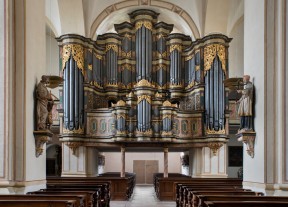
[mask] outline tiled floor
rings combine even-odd
[[[163,201],[162,202],[157,199],[153,186],[147,185],[138,185],[134,188],[134,192],[130,200],[128,201],[111,201],[110,204],[111,207],[175,207],[177,203],[173,202]]]

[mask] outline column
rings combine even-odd
[[[121,149],[121,172],[120,176],[123,177],[125,177],[125,147],[122,146]]]
[[[168,177],[168,149],[166,146],[164,149],[164,173],[163,177],[166,178]]]

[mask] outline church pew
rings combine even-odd
[[[210,183],[203,183],[199,184],[191,183],[177,183],[176,188],[176,202],[182,198],[187,194],[187,191],[190,187],[190,189],[197,188],[197,189],[204,188],[212,188],[210,189],[216,188],[220,188],[237,189],[242,189],[242,184],[219,183],[211,185]]]
[[[62,178],[54,177],[47,177],[47,184],[68,183],[82,183],[82,184],[102,182],[109,182],[110,184],[110,194],[111,200],[128,200],[131,196],[132,195],[135,184],[135,178],[136,178],[134,173],[126,173],[126,175],[124,178],[120,177],[120,173],[114,173],[108,174],[110,173],[105,173],[98,177],[86,177],[79,179],[79,177],[60,177]]]
[[[256,196],[238,195],[239,196],[231,195],[217,195],[219,196],[213,195],[205,195],[207,196],[201,195],[196,196],[198,197],[199,202],[198,207],[206,207],[205,202],[210,201],[214,202],[215,201],[283,201],[288,202],[288,197],[272,196]]]
[[[84,192],[93,192],[92,202],[90,204],[91,207],[96,207],[101,206],[99,207],[105,206],[109,206],[110,201],[109,200],[101,199],[100,193],[100,189],[92,188],[86,187],[88,188],[75,188],[71,187],[63,188],[59,187],[61,188],[52,188],[42,189],[39,191],[46,192],[75,192],[79,193]]]
[[[80,183],[74,184],[76,183],[66,183],[64,184],[49,184],[47,185],[47,189],[55,189],[55,188],[64,190],[65,189],[82,189],[82,190],[86,189],[91,190],[95,190],[97,193],[97,200],[100,199],[102,203],[109,203],[110,201],[110,193],[106,185],[100,184],[87,183],[87,184]]]
[[[179,203],[180,206],[185,206],[192,201],[193,201],[193,191],[210,191],[212,190],[220,192],[247,192],[246,189],[237,188],[239,189],[225,187],[221,187],[217,188],[217,187],[212,188],[202,187],[194,187],[192,188],[186,188],[182,196],[179,197],[179,200],[176,200],[176,203]]]
[[[184,204],[189,207],[196,206],[198,207],[199,203],[198,195],[199,196],[200,195],[226,195],[224,196],[233,195],[240,196],[238,195],[249,196],[263,196],[263,193],[251,191],[228,191],[216,190],[212,189],[214,190],[205,190],[189,191],[189,198],[187,204]]]
[[[74,200],[76,201],[75,206],[76,207],[85,207],[86,205],[86,203],[85,196],[78,196],[58,195],[26,195],[15,194],[11,195],[0,195],[0,207],[1,205],[1,200]]]
[[[3,207],[76,207],[75,203],[77,202],[73,200],[56,200],[58,201],[52,200],[1,200],[0,202],[0,206]]]
[[[282,201],[216,201],[210,202],[212,201],[208,201],[204,204],[208,207],[286,207],[288,206],[288,202]]]
[[[85,206],[90,207],[94,206],[94,199],[93,197],[95,193],[94,191],[45,191],[39,190],[41,191],[35,191],[27,193],[27,195],[41,195],[62,196],[83,196],[85,199]]]
[[[227,183],[238,185],[242,185],[242,181],[241,179],[233,178],[192,178],[188,176],[173,176],[169,177],[170,175],[170,173],[167,179],[160,176],[155,176],[154,186],[156,193],[157,196],[159,200],[176,200],[176,187],[178,183],[195,183],[193,184],[209,183],[212,185],[216,185],[222,183],[224,184]]]

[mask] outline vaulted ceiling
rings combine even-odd
[[[209,33],[222,33],[229,36],[235,25],[244,15],[244,0],[177,0],[177,2],[173,0],[167,0],[163,1],[157,0],[102,0],[46,0],[46,10],[47,24],[56,36],[71,33],[77,34],[95,39],[98,34],[114,31],[114,24],[130,20],[127,14],[134,10],[145,8],[153,10],[159,13],[159,21],[164,21],[174,25],[174,32],[180,32],[191,36],[193,39],[200,38]]]

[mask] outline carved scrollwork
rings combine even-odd
[[[121,56],[124,58],[131,58],[132,56],[132,51],[126,52],[122,50],[121,52]]]
[[[142,21],[137,21],[135,25],[135,27],[136,31],[142,27],[143,26],[149,30],[153,31],[152,30],[152,23],[150,21],[144,20],[140,20]]]
[[[204,70],[205,72],[209,70],[210,70],[212,63],[215,58],[217,54],[221,62],[222,67],[222,71],[223,69],[224,73],[226,73],[226,69],[225,52],[225,48],[223,45],[217,44],[211,44],[213,45],[206,46],[204,49]]]
[[[75,129],[71,130],[64,128],[63,129],[63,134],[84,134],[84,128],[79,127],[79,129]]]
[[[76,155],[76,150],[83,144],[80,142],[65,142],[65,145],[71,149],[72,150],[72,154],[75,155]]]
[[[154,85],[145,79],[143,79],[141,80],[135,84],[135,87],[154,87]]]
[[[107,44],[105,49],[105,53],[111,49],[116,53],[118,53],[118,45],[114,44]]]
[[[219,130],[217,131],[213,129],[206,129],[206,134],[210,135],[221,134],[226,134],[226,133],[225,129]]]
[[[218,151],[223,145],[223,143],[219,142],[211,142],[207,144],[209,145],[208,146],[211,150],[214,156],[216,156]]]
[[[241,141],[246,144],[247,149],[246,150],[248,155],[252,157],[250,158],[254,158],[254,149],[256,134],[254,131],[251,131],[247,132],[241,132],[237,134],[236,135],[237,139],[238,137],[238,141]]]
[[[169,53],[170,52],[171,53],[175,50],[179,50],[177,51],[182,52],[182,45],[180,44],[174,44],[170,45]]]
[[[77,64],[77,66],[82,73],[84,77],[85,73],[84,68],[84,50],[83,46],[74,44],[63,45],[62,60],[62,70],[64,71],[66,64],[66,63],[69,59],[71,55]]]
[[[153,103],[151,101],[151,96],[147,95],[140,95],[142,96],[138,96],[137,104],[139,104],[144,98],[149,104]]]
[[[134,132],[136,132],[136,136],[152,136],[153,132],[152,133],[152,129],[151,129],[144,131],[139,131],[138,129]]]
[[[164,103],[163,101],[163,106],[166,107],[177,107],[177,104],[173,104],[169,101],[167,99]]]

